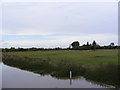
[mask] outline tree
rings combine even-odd
[[[80,45],[78,41],[74,41],[71,45],[74,49],[77,49],[79,46]]]
[[[87,42],[87,46],[89,46],[89,42]]]
[[[11,51],[15,51],[15,47],[11,47],[10,50]]]
[[[93,50],[95,50],[97,46],[96,41],[95,43],[95,39],[92,44]]]
[[[89,49],[91,48],[91,43],[90,45],[88,41],[86,45],[86,49],[90,50]]]
[[[110,46],[114,46],[114,45],[113,41],[111,44],[110,42]]]

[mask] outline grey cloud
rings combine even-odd
[[[28,34],[26,33],[33,34],[49,33],[58,34],[63,34],[68,33],[66,34],[73,33],[90,33],[94,34],[99,33],[117,33],[117,3],[4,3],[3,6],[3,33],[10,34]]]

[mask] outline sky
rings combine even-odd
[[[3,2],[118,2],[120,0],[0,0]]]
[[[1,21],[0,23],[2,26],[2,32],[0,32],[2,36],[2,46],[3,48],[16,47],[21,47],[25,48],[32,47],[49,48],[60,47],[64,48],[69,46],[73,41],[79,41],[81,45],[87,43],[85,42],[89,42],[92,43],[94,39],[98,44],[103,45],[108,45],[112,42],[114,42],[116,46],[118,43],[118,3],[116,2],[86,2],[74,2],[26,2],[13,2],[16,0],[10,0],[11,2],[6,1],[8,0],[3,0],[5,1],[0,6],[1,7],[2,7],[2,16],[0,14],[0,17],[2,17],[2,23]]]

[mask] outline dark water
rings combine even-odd
[[[27,71],[22,70],[20,69],[5,65],[4,64],[0,64],[0,68],[1,66],[2,65],[2,88],[105,88],[105,86],[101,86],[96,83],[88,81],[85,78],[81,77],[80,77],[76,79],[57,79],[49,75],[43,75],[45,76],[37,74]]]

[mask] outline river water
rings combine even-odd
[[[2,66],[2,88],[106,88],[103,86],[101,86],[97,84],[86,80],[85,78],[81,77],[77,79],[61,79],[53,78],[52,76],[48,75],[44,75],[44,76],[37,74],[27,71],[22,70],[20,69],[5,65],[2,62],[0,65],[0,71]]]

